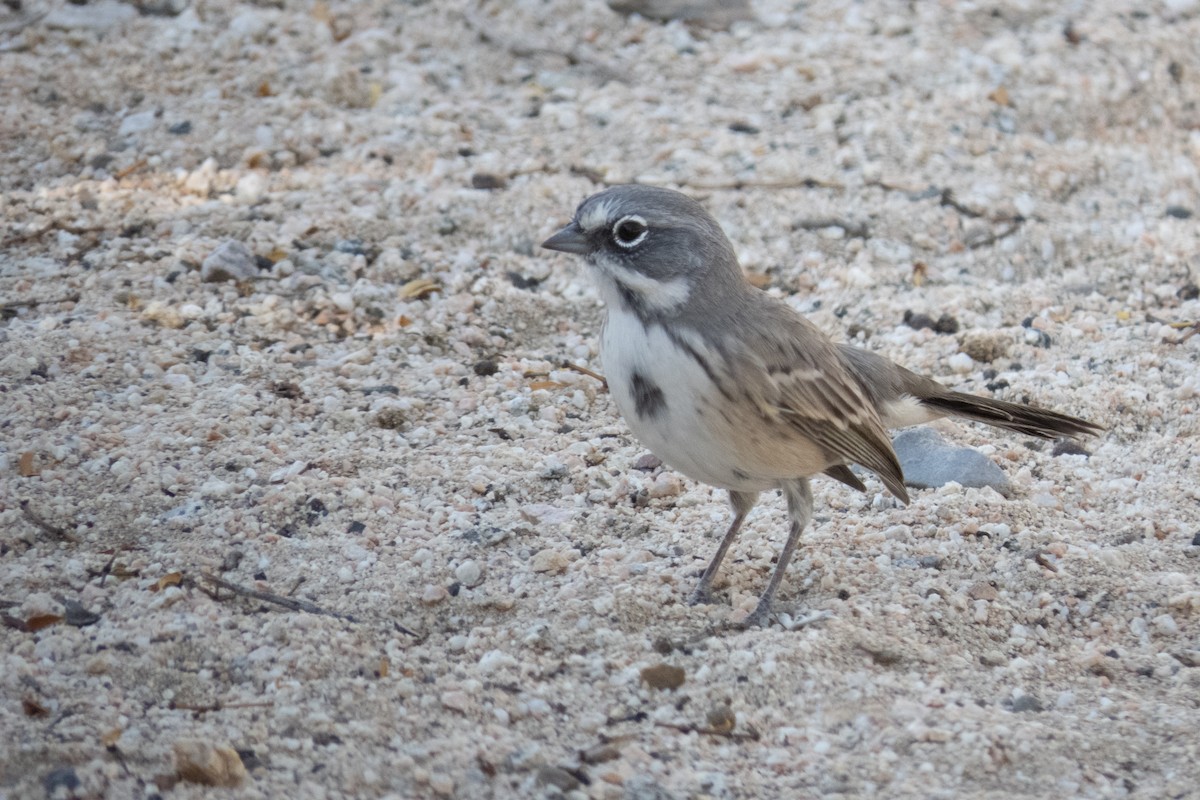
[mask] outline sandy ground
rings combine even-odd
[[[0,7],[0,699],[0,797],[173,797],[248,797],[1140,797],[1200,797],[1200,341],[1170,324],[1196,320],[1200,178],[1200,5],[1194,2],[754,2],[756,20],[716,33],[615,15],[600,2],[172,2],[67,4],[26,0]],[[629,179],[674,186],[698,196],[729,231],[748,272],[839,339],[851,339],[964,390],[1041,403],[1108,426],[1080,455],[973,425],[941,424],[943,436],[988,454],[1011,479],[1012,497],[948,484],[898,507],[872,478],[867,495],[820,480],[816,522],[789,573],[772,628],[740,633],[727,623],[754,603],[783,541],[782,501],[770,497],[754,513],[722,575],[719,605],[689,608],[683,601],[729,519],[722,495],[648,463],[598,382],[563,363],[602,368],[595,349],[601,309],[581,263],[535,249],[588,193]],[[956,319],[957,334],[906,326],[904,312]]]

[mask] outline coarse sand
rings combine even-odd
[[[0,13],[0,798],[808,798],[1200,798],[1200,336],[1187,338],[1200,316],[1200,2],[754,1],[754,18],[721,32],[618,15],[597,0],[291,2],[10,0]],[[950,483],[897,505],[870,476],[867,495],[818,479],[815,518],[782,589],[771,628],[741,632],[729,623],[754,605],[785,536],[782,499],[764,497],[725,564],[714,606],[684,602],[730,518],[723,494],[664,469],[629,434],[594,371],[602,310],[581,262],[537,248],[589,193],[626,180],[673,186],[698,197],[727,230],[751,278],[825,329],[965,391],[1037,403],[1105,425],[1080,451],[968,424],[939,423],[944,438],[982,451],[1006,472],[1012,496]]]

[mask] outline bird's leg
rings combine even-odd
[[[790,523],[789,535],[778,558],[776,567],[755,609],[743,622],[744,628],[767,625],[772,603],[781,581],[798,545],[802,533],[812,518],[813,500],[810,481],[806,478],[784,484],[783,488],[787,501]]]
[[[702,575],[695,589],[689,598],[690,605],[711,603],[711,588],[719,567],[732,543],[735,539],[746,517],[757,501],[758,492],[744,492],[729,490],[729,496],[734,512],[734,517],[727,532],[716,553]]]

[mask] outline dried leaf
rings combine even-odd
[[[171,586],[178,586],[182,581],[182,573],[178,571],[174,571],[163,576],[150,586],[149,590],[153,592],[163,591],[162,590]]]
[[[1012,106],[1011,99],[1007,90],[1004,86],[999,86],[986,96],[996,104],[1008,107]]]
[[[557,381],[549,380],[533,381],[529,384],[529,388],[534,391],[545,389],[565,388],[566,384]]]
[[[640,678],[652,689],[675,689],[683,685],[686,680],[686,674],[684,669],[663,663],[641,669]]]
[[[410,326],[413,322],[412,318],[411,318],[406,315],[400,315],[397,320],[397,325],[402,328]]]
[[[100,740],[103,746],[107,749],[115,746],[123,734],[123,728],[117,727],[108,731],[102,735]]]
[[[64,618],[62,615],[52,614],[40,614],[29,617],[25,622],[26,628],[32,633],[63,622]]]
[[[771,283],[771,277],[765,273],[753,271],[746,271],[745,276],[749,283],[757,288],[763,288],[767,286]]]
[[[21,453],[18,462],[18,472],[21,477],[33,477],[40,474],[40,470],[35,463],[35,455],[33,451],[26,451]]]
[[[400,295],[401,299],[419,299],[425,297],[434,292],[441,292],[441,287],[436,283],[427,279],[414,279],[403,285],[400,290]]]
[[[928,267],[925,262],[917,261],[913,263],[911,277],[913,285],[918,288],[922,286],[928,276]]]
[[[32,697],[26,696],[21,700],[23,712],[29,717],[39,718],[48,716],[50,712],[48,708]]]
[[[390,660],[385,656],[380,659],[380,662],[378,668],[378,673],[380,678],[384,678],[388,677],[390,670]]]

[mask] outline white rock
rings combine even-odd
[[[974,367],[975,362],[968,354],[959,352],[949,357],[947,364],[952,371],[959,373],[969,373]]]
[[[468,587],[474,587],[480,583],[482,576],[482,570],[479,564],[473,559],[468,559],[461,563],[455,570],[455,577],[458,582]]]
[[[156,123],[158,117],[155,111],[151,110],[128,115],[122,121],[118,131],[119,135],[126,136],[144,132],[153,128]]]

